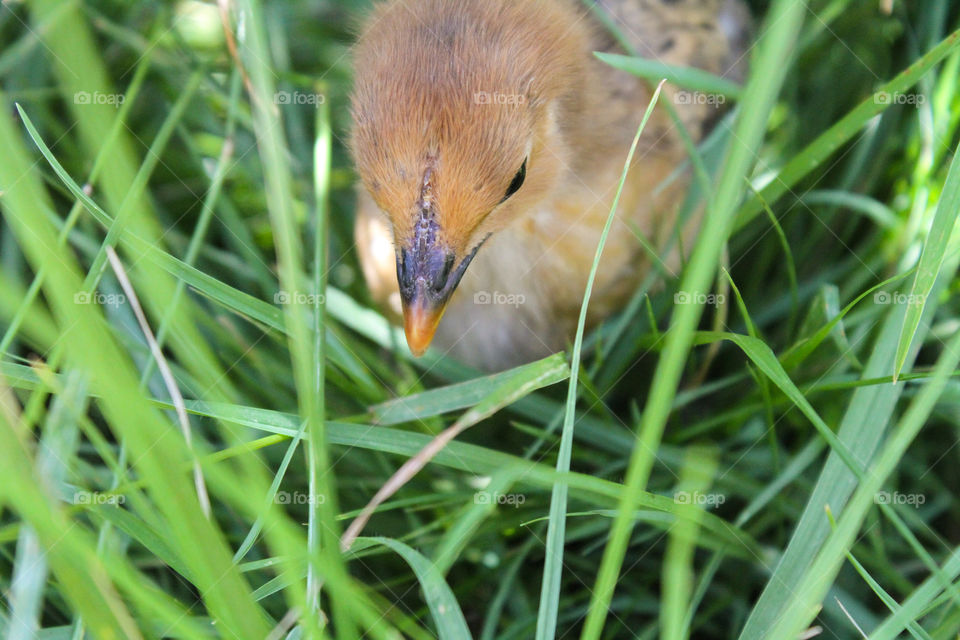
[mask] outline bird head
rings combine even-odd
[[[393,229],[398,281],[408,345],[416,356],[426,351],[447,305],[469,265],[488,237],[505,229],[549,193],[563,166],[570,162],[562,128],[579,110],[578,83],[588,56],[588,36],[572,9],[558,2],[500,0],[426,1],[415,3],[386,2],[373,11],[355,50],[355,84],[351,104],[354,123],[351,147],[360,178],[379,208],[387,215]]]

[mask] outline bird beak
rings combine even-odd
[[[405,336],[411,352],[417,357],[423,355],[432,341],[446,306],[445,302],[441,307],[430,307],[421,297],[408,302],[404,300],[403,308]]]
[[[458,263],[456,255],[436,241],[436,233],[431,233],[416,239],[410,248],[399,249],[397,256],[397,271],[403,311],[405,333],[408,345],[413,355],[419,357],[426,351],[430,344],[449,301],[479,246]]]

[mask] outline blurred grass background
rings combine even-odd
[[[623,487],[679,283],[639,290],[628,309],[589,335],[579,382],[563,561],[544,552],[560,437],[567,366],[560,356],[488,378],[437,355],[413,362],[398,333],[370,306],[351,244],[355,176],[344,143],[349,131],[350,42],[368,2],[227,2],[242,73],[230,52],[216,4],[31,0],[0,5],[0,526],[0,629],[10,638],[152,637],[529,638],[552,616],[560,637],[579,636],[598,587],[598,570]],[[740,203],[715,286],[724,303],[707,308],[659,446],[639,504],[601,637],[784,638],[808,632],[822,638],[957,638],[960,624],[959,388],[956,381],[958,172],[950,169],[958,139],[958,6],[945,0],[918,3],[823,0],[805,4],[797,44],[748,182],[737,176]],[[349,554],[338,552],[338,534],[404,460],[472,406],[498,411],[468,431],[377,512]],[[175,382],[172,390],[138,320],[125,272]],[[559,602],[540,606],[544,566],[560,571]],[[906,341],[902,382],[890,382]],[[703,152],[715,169],[724,141]],[[760,26],[770,6],[752,2]]]

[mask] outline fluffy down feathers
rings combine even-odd
[[[651,94],[646,83],[597,61],[593,50],[619,51],[609,34],[574,0],[395,0],[379,4],[369,17],[356,48],[352,149],[361,182],[355,233],[362,267],[374,298],[396,316],[410,308],[397,287],[398,258],[423,247],[425,235],[450,262],[443,278],[480,246],[450,299],[438,305],[437,313],[447,310],[436,331],[435,345],[485,370],[502,369],[564,348],[576,320],[588,271],[632,136]],[[656,247],[666,247],[687,182],[686,176],[666,180],[686,158],[679,136],[663,109],[659,109],[645,131],[609,238],[591,306],[592,323],[617,310],[651,268],[637,234]],[[739,0],[698,1],[608,0],[596,3],[615,20],[639,53],[672,64],[696,66],[736,80],[742,75],[748,17]],[[716,105],[675,100],[676,88],[668,87],[663,99],[671,99],[696,140],[717,116]],[[505,198],[523,165],[526,174],[518,191]],[[663,254],[667,268],[677,268],[676,251]],[[697,225],[685,228],[687,247]]]

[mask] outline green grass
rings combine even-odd
[[[960,415],[957,215],[960,211],[960,11],[946,0],[894,4],[888,15],[874,1],[752,2],[761,37],[750,55],[753,74],[743,87],[702,74],[607,55],[604,60],[655,82],[664,75],[694,90],[722,94],[734,107],[696,151],[686,213],[708,201],[704,230],[677,280],[654,272],[618,315],[576,341],[570,352],[490,377],[439,355],[410,359],[401,334],[371,306],[351,243],[355,177],[346,149],[351,37],[367,2],[231,3],[238,58],[229,53],[215,6],[192,3],[27,0],[0,7],[0,360],[0,634],[9,638],[300,637],[357,638],[794,638],[816,626],[820,638],[957,638],[960,631]],[[341,534],[398,469],[445,429],[462,432],[398,491],[384,498],[349,551],[340,551]],[[724,296],[719,305],[679,304],[686,292]],[[149,339],[134,314],[134,294],[150,326]]]

